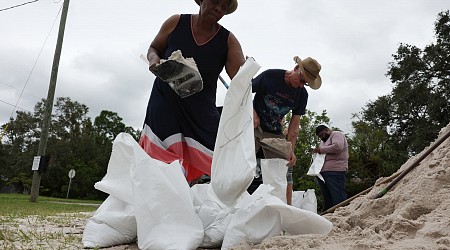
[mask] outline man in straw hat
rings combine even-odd
[[[300,119],[301,115],[305,114],[308,97],[307,89],[303,86],[307,86],[315,90],[320,88],[322,81],[319,73],[321,69],[321,65],[315,59],[308,57],[302,60],[296,55],[293,60],[297,63],[292,70],[274,69],[269,69],[263,72],[253,79],[252,84],[252,90],[255,94],[253,102],[254,108],[255,148],[258,157],[261,148],[265,158],[283,158],[288,160],[288,165],[287,180],[288,182],[286,195],[287,203],[291,205],[293,184],[292,175],[292,169],[296,162],[295,149],[296,142],[299,131]],[[284,139],[287,137],[286,143],[291,143],[291,150],[288,155],[270,150],[265,150],[264,145],[261,145],[261,141],[265,138],[280,138]],[[292,110],[292,116],[288,126],[286,135],[283,134],[284,121],[285,117]]]

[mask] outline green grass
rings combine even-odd
[[[87,220],[99,206],[82,204],[93,204],[100,205],[102,201],[90,201],[82,200],[53,198],[40,196],[36,202],[30,202],[30,196],[17,194],[0,194],[0,249],[82,249],[81,238]]]
[[[92,201],[69,199],[54,198],[39,196],[36,202],[30,202],[30,195],[14,194],[0,194],[0,216],[16,216],[20,217],[34,215],[45,216],[54,215],[60,213],[92,212],[99,208],[96,206],[90,206],[77,204],[77,203],[90,204],[101,204],[102,201]],[[65,204],[70,203],[72,204]]]

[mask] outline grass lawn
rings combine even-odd
[[[0,249],[82,249],[81,239],[84,227],[87,219],[91,217],[102,201],[88,201],[82,200],[53,198],[40,196],[36,202],[30,202],[30,196],[17,194],[0,194]]]
[[[98,207],[93,205],[100,205],[102,201],[92,201],[69,199],[55,198],[39,196],[36,202],[30,202],[30,195],[14,194],[0,194],[0,216],[13,217],[17,216],[19,217],[33,215],[45,216],[54,215],[58,213],[94,212]],[[79,204],[93,204],[92,206],[84,205]]]

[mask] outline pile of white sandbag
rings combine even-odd
[[[185,179],[180,163],[176,161],[169,164],[150,158],[130,135],[122,133],[115,139],[107,173],[101,182],[96,183],[95,188],[110,194],[86,225],[82,241],[85,248],[104,247],[130,243],[136,240],[140,249],[195,249],[199,247],[219,247],[226,249],[237,245],[243,240],[249,243],[259,243],[265,238],[279,235],[283,231],[291,235],[304,234],[321,234],[326,235],[331,231],[332,223],[314,212],[285,204],[285,162],[269,162],[274,168],[266,170],[264,174],[265,183],[251,195],[246,191],[253,179],[256,165],[252,116],[253,112],[250,80],[261,67],[250,57],[232,81],[226,96],[214,152],[210,184],[198,184],[190,188]]]

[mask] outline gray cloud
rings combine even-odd
[[[439,12],[448,9],[448,0],[436,0],[431,3],[427,0],[409,1],[358,1],[354,0],[332,1],[319,0],[313,1],[286,0],[282,1],[264,0],[240,0],[238,11],[224,17],[220,22],[237,36],[246,55],[253,56],[262,67],[259,72],[269,68],[293,68],[293,55],[316,57],[322,65],[323,87],[317,91],[310,90],[308,109],[319,113],[326,108],[333,125],[350,133],[351,113],[359,112],[366,103],[390,92],[392,87],[386,75],[388,62],[393,60],[391,56],[401,42],[423,47],[433,41],[433,24]],[[127,125],[141,128],[154,77],[139,58],[140,53],[145,53],[150,42],[158,31],[162,23],[172,14],[198,12],[198,6],[192,1],[180,0],[136,1],[124,3],[118,0],[98,1],[78,0],[70,3],[56,92],[56,96],[67,96],[90,107],[90,116],[95,117],[104,109],[117,112]],[[31,70],[48,34],[47,42],[19,103],[20,107],[32,111],[36,102],[46,97],[59,21],[57,14],[63,4],[50,1],[40,1],[33,4],[0,13],[0,96],[0,100],[15,104]],[[11,105],[0,102],[0,124],[7,122],[12,110]],[[0,2],[0,9],[18,3],[10,0]],[[218,103],[223,99],[224,89],[219,86]],[[56,20],[55,28],[49,33],[52,23]]]

